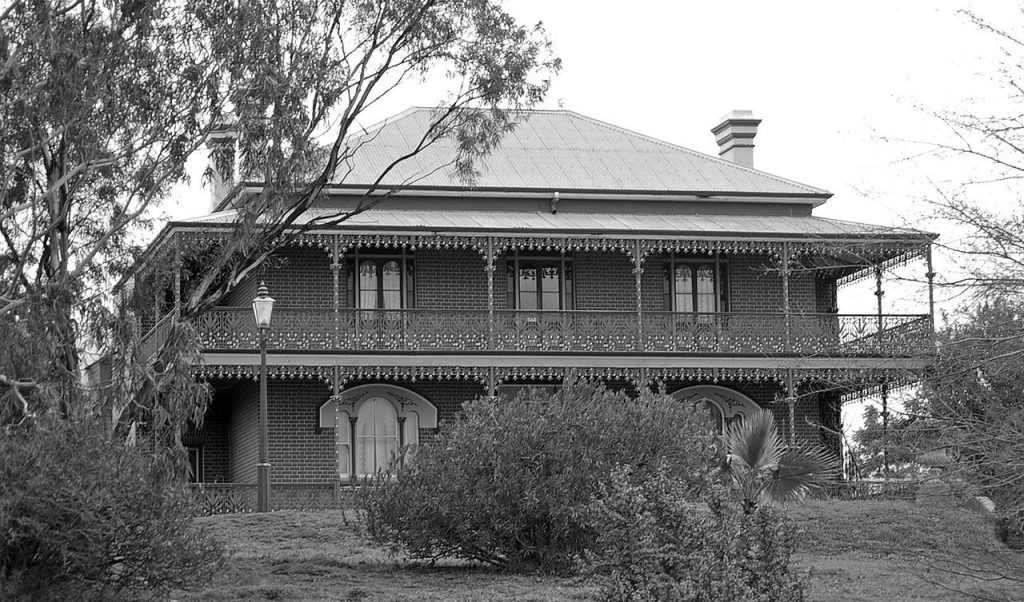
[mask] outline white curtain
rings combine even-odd
[[[394,406],[384,398],[376,397],[365,400],[359,408],[356,426],[356,467],[358,475],[369,475],[385,468],[398,452],[397,416]]]

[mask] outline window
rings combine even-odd
[[[373,475],[389,466],[400,452],[405,454],[402,460],[408,462],[419,442],[420,428],[437,428],[437,409],[425,399],[409,391],[391,385],[371,384],[356,387],[346,392],[340,400],[329,399],[319,408],[319,428],[336,429],[335,435],[338,475],[342,480]]]
[[[369,398],[361,404],[357,414],[356,431],[356,473],[362,475],[370,475],[387,468],[398,453],[399,445],[397,412],[389,401],[381,397]]]
[[[413,260],[404,253],[397,256],[385,256],[355,253],[349,263],[348,278],[349,302],[350,306],[365,309],[400,309],[414,307],[414,273]]]
[[[508,261],[507,266],[509,301],[510,306],[520,310],[556,311],[574,309],[574,294],[572,262],[564,257],[552,258],[522,258],[518,256]]]
[[[716,260],[712,262],[700,262],[682,261],[671,258],[666,264],[666,271],[664,279],[665,310],[678,312],[697,313],[713,313],[727,311],[726,264]]]
[[[710,412],[710,417],[717,430],[722,434],[731,424],[760,411],[760,407],[748,397],[737,391],[725,387],[714,385],[696,385],[671,393],[672,397],[685,403],[689,403],[708,408]]]

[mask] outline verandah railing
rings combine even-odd
[[[909,356],[930,352],[932,339],[928,315],[892,315],[858,314],[700,313],[593,311],[510,311],[464,310],[409,309],[403,310],[341,310],[279,307],[274,309],[273,326],[267,335],[270,350],[315,351],[568,352],[770,354],[833,356]],[[195,323],[207,350],[251,350],[257,348],[257,335],[250,308],[218,307],[200,316]],[[155,329],[150,336],[160,336]]]

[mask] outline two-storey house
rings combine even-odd
[[[427,439],[470,398],[513,392],[524,385],[555,385],[571,374],[634,390],[662,386],[682,403],[707,403],[723,425],[758,408],[771,408],[787,438],[819,441],[837,450],[842,402],[904,384],[926,366],[932,345],[931,303],[918,315],[892,315],[881,312],[885,270],[914,259],[930,264],[931,235],[924,232],[820,218],[813,211],[832,196],[826,191],[753,169],[753,143],[759,120],[735,111],[712,130],[720,146],[720,157],[709,156],[568,111],[528,111],[484,164],[473,187],[460,183],[446,166],[456,150],[442,140],[392,171],[382,183],[389,196],[372,209],[334,227],[307,231],[197,322],[204,348],[196,376],[211,383],[215,396],[202,428],[189,438],[197,481],[234,484],[233,493],[247,491],[256,478],[259,352],[250,303],[261,280],[276,300],[269,337],[269,452],[276,504],[319,496],[356,476],[375,472],[401,448]],[[372,130],[324,202],[305,219],[354,205],[389,162],[405,153],[429,123],[430,109],[412,109]],[[169,223],[149,249],[148,261],[165,263],[231,228],[232,201],[259,188],[241,181],[205,217]],[[838,288],[861,278],[878,282],[878,311],[860,316],[837,313]],[[151,331],[146,348],[153,349],[172,314],[174,291],[163,290],[141,319]]]

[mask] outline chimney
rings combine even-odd
[[[230,123],[222,123],[214,126],[208,135],[206,145],[209,150],[209,171],[211,188],[210,211],[214,213],[220,203],[231,191],[237,181],[237,131]]]
[[[753,168],[753,160],[754,138],[761,120],[753,117],[752,111],[746,110],[734,110],[722,118],[722,121],[711,130],[719,146],[719,156],[744,167]]]

